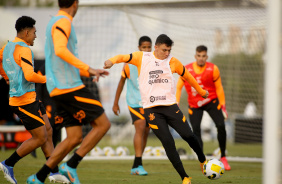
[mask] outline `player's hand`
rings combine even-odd
[[[109,72],[103,69],[97,69],[89,68],[88,71],[90,75],[91,76],[95,76],[95,79],[94,77],[93,82],[97,82],[99,81],[99,77],[104,77],[110,74],[109,73]]]
[[[116,105],[114,104],[112,109],[114,113],[114,114],[118,116],[120,113],[119,105],[117,103]]]
[[[224,118],[227,119],[228,118],[228,114],[226,108],[226,106],[224,105],[222,105],[221,108]]]
[[[110,60],[106,60],[104,63],[104,67],[102,68],[106,69],[110,69],[113,65],[113,64]]]
[[[206,92],[204,96],[202,96],[203,98],[207,98],[209,94],[209,93],[206,89]]]

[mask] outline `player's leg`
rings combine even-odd
[[[83,157],[98,144],[98,143],[107,132],[109,129],[111,125],[105,113],[104,113],[98,117],[98,118],[91,122],[92,129],[91,130],[83,140],[82,144],[76,152],[76,153],[82,157]]]
[[[185,116],[183,114],[177,105],[175,104],[176,105],[169,106],[167,112],[165,113],[167,120],[168,118],[168,123],[172,128],[176,130],[177,133],[181,136],[183,140],[185,140],[198,156],[198,160],[202,163],[206,160],[205,156],[200,145],[198,140],[194,133],[192,132],[191,128],[188,123]]]
[[[146,127],[146,121],[143,115],[144,115],[144,111],[143,108],[135,108],[129,107],[130,112],[133,124],[134,124],[135,129],[135,133],[133,141],[134,144],[135,156],[132,168],[131,169],[131,174],[136,175],[145,175],[149,174],[144,170],[142,162],[142,156],[144,149],[145,145],[144,144],[144,139]],[[147,141],[147,136],[145,140]]]
[[[92,129],[91,130],[86,136],[83,140],[79,148],[67,162],[62,164],[60,167],[60,173],[61,173],[67,177],[72,183],[80,183],[79,180],[76,170],[77,167],[80,162],[87,153],[94,148],[110,128],[110,122],[104,112],[103,114],[98,117],[95,121],[91,122]]]
[[[201,123],[203,114],[203,110],[200,108],[193,108],[189,107],[188,111],[189,115],[189,119],[192,127],[193,132],[196,136],[199,142],[202,149],[203,151],[203,142],[201,136]]]
[[[164,114],[168,112],[166,106],[158,106],[151,108],[145,109],[145,116],[148,123],[154,133],[158,138],[161,142],[166,152],[166,154],[168,158],[180,176],[182,180],[186,177],[188,178],[189,177],[186,172],[180,159],[180,157],[176,149],[175,142],[169,130],[168,123],[167,125],[167,120]]]
[[[78,177],[76,173],[76,169],[79,163],[88,152],[94,148],[106,133],[109,129],[111,125],[105,113],[101,103],[96,98],[86,87],[82,89],[74,92],[68,95],[69,96],[68,101],[71,100],[72,105],[73,109],[71,111],[75,120],[79,123],[90,123],[92,127],[90,131],[83,140],[79,148],[68,161],[60,166],[60,172],[66,176],[72,181],[73,179],[78,181],[74,183],[79,183]],[[71,173],[71,177],[69,174],[67,173]]]
[[[36,101],[32,103],[27,105],[21,106],[11,106],[12,110],[16,113],[21,120],[27,130],[31,133],[32,137],[29,139],[23,142],[17,150],[7,159],[0,163],[0,170],[4,171],[4,176],[12,183],[16,183],[16,179],[14,178],[13,169],[14,165],[22,158],[33,151],[34,150],[44,144],[47,140],[47,133],[44,124],[44,122],[40,116],[39,111],[38,113],[39,108],[39,104],[38,101]]]
[[[231,170],[231,168],[227,161],[225,153],[226,149],[226,137],[227,137],[225,125],[224,117],[219,104],[218,99],[213,100],[213,101],[206,105],[205,109],[209,114],[212,119],[215,123],[218,132],[217,136],[221,153],[221,159],[225,167],[225,170]]]

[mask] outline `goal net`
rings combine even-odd
[[[79,11],[74,20],[74,24],[78,38],[78,52],[82,60],[95,68],[102,68],[104,61],[109,58],[118,54],[128,54],[138,50],[138,38],[146,34],[152,39],[153,43],[159,34],[167,34],[174,42],[171,53],[185,65],[194,61],[195,49],[198,45],[206,45],[208,49],[209,61],[215,63],[220,70],[226,99],[226,106],[230,117],[226,120],[227,140],[227,156],[232,157],[247,157],[250,162],[254,158],[261,162],[262,154],[262,140],[264,80],[264,71],[267,13],[265,0],[253,0],[183,1],[155,1],[151,3],[147,1],[109,1],[93,3],[93,1],[81,0]],[[119,102],[121,112],[120,116],[115,116],[112,111],[112,107],[123,64],[119,64],[110,69],[110,76],[100,80],[98,84],[100,97],[107,114],[112,123],[112,128],[98,146],[102,148],[108,146],[115,148],[119,146],[127,146],[134,156],[133,142],[134,130],[126,103],[124,89]],[[205,114],[202,121],[202,134],[204,142],[204,154],[213,154],[218,146],[217,131],[211,119]],[[177,148],[183,148],[189,154],[193,155],[188,145],[182,142],[177,133],[171,130],[176,142]],[[183,90],[180,107],[184,114],[188,117],[187,93]],[[154,135],[150,133],[147,146],[157,147],[162,145]]]

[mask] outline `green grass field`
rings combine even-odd
[[[168,160],[143,160],[143,165],[150,175],[146,176],[136,176],[130,175],[130,171],[132,164],[132,160],[95,160],[93,161],[82,161],[78,168],[78,173],[81,183],[86,184],[163,184],[180,184],[182,183],[179,176],[171,164]],[[229,162],[233,169],[227,172],[218,180],[210,180],[203,176],[200,170],[199,163],[198,161],[190,160],[182,160],[187,173],[192,177],[192,184],[207,184],[211,183],[226,184],[257,184],[262,183],[262,163],[234,162]],[[28,176],[37,172],[41,168],[45,161],[42,153],[40,149],[37,149],[38,158],[34,158],[29,155],[24,158],[17,163],[14,168],[15,176],[19,184],[25,183]],[[12,154],[14,150],[8,150],[4,152],[0,152],[0,160],[2,161]],[[4,184],[8,183],[4,178],[2,172],[0,175],[0,184]],[[50,183],[47,179],[44,183]]]

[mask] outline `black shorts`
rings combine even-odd
[[[134,122],[140,119],[142,119],[146,121],[145,116],[144,118],[145,113],[144,109],[141,107],[132,107],[128,106],[129,111],[131,116],[132,122],[133,125],[134,123]],[[147,128],[149,125],[147,122],[146,124]]]
[[[52,97],[56,105],[57,112],[55,116],[55,124],[60,124],[64,127],[77,126],[81,126],[82,124],[86,124],[91,122],[97,118],[104,113],[104,110],[101,103],[98,100],[86,87],[85,87],[81,89],[73,92]]]
[[[135,121],[140,119],[145,120],[145,116],[144,118],[145,113],[143,108],[142,107],[136,108],[135,108],[128,106],[132,120],[132,124],[134,124]]]
[[[11,106],[11,108],[15,114],[19,117],[21,121],[27,130],[32,130],[41,126],[45,125],[45,123],[42,118],[42,115],[46,114],[46,113],[45,109],[42,103],[36,100],[36,101],[30,104],[25,105],[21,106]]]

